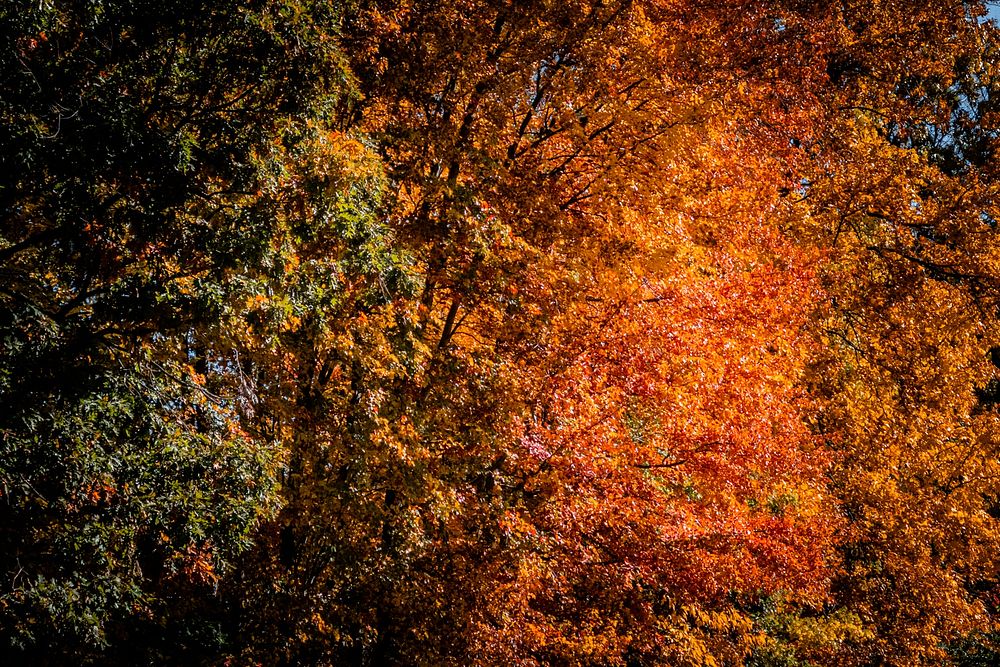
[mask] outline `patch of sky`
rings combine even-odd
[[[986,2],[985,4],[988,12],[987,19],[1000,24],[1000,1],[996,1],[994,2]]]

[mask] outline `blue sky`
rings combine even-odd
[[[994,19],[992,20],[1000,21],[1000,1],[995,2],[988,2],[986,3],[989,13],[989,18]]]

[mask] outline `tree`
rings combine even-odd
[[[215,3],[210,7],[183,2],[97,3],[12,3],[0,11],[3,57],[0,200],[2,247],[0,394],[0,486],[2,494],[0,625],[8,658],[53,663],[100,657],[132,663],[149,651],[209,650],[220,629],[197,617],[234,556],[246,548],[257,522],[274,510],[279,442],[248,430],[256,393],[241,364],[240,308],[280,270],[284,230],[274,218],[286,195],[274,165],[293,126],[304,117],[323,117],[349,90],[330,31],[331,8],[299,3]]]
[[[665,660],[667,656],[740,657],[753,645],[749,621],[726,596],[776,589],[793,568],[805,602],[821,601],[826,549],[835,520],[818,498],[825,460],[799,419],[807,403],[795,387],[809,343],[796,328],[818,293],[811,287],[814,256],[765,222],[764,212],[778,211],[789,137],[757,125],[739,136],[739,149],[719,150],[712,145],[747,117],[721,113],[752,88],[755,100],[737,108],[759,116],[758,94],[774,94],[764,63],[726,60],[721,36],[716,51],[679,53],[670,46],[678,34],[734,31],[777,46],[771,65],[794,49],[797,35],[775,31],[773,18],[759,11],[733,27],[726,11],[696,20],[653,5],[534,6],[511,11],[485,4],[396,6],[372,3],[346,15],[343,34],[362,95],[352,129],[371,139],[385,166],[387,185],[378,232],[406,268],[407,281],[380,279],[355,266],[342,268],[346,293],[290,330],[290,381],[296,383],[287,510],[268,532],[248,580],[266,582],[246,608],[265,661],[466,664]],[[698,88],[698,69],[708,64],[726,77],[717,85]],[[806,122],[796,109],[774,109],[772,121]],[[739,302],[752,297],[767,316],[759,322]],[[753,336],[768,328],[773,351],[760,351]],[[319,255],[351,257],[357,251],[323,248]],[[704,185],[704,173],[717,174],[720,183]],[[674,513],[667,532],[662,513]]]
[[[979,398],[996,376],[989,350],[996,345],[996,286],[992,164],[989,158],[991,121],[978,95],[989,96],[989,76],[994,28],[976,24],[973,16],[937,7],[914,8],[903,27],[897,8],[858,7],[846,10],[842,19],[851,39],[831,52],[826,107],[831,110],[824,139],[811,146],[818,166],[799,189],[821,243],[830,249],[822,283],[830,295],[829,308],[818,322],[825,349],[814,367],[815,394],[825,403],[817,422],[836,454],[831,486],[849,523],[842,544],[843,570],[834,582],[831,612],[855,615],[862,630],[830,654],[812,653],[813,659],[844,664],[942,664],[947,658],[943,645],[971,632],[991,627],[980,582],[995,579],[996,520],[989,510],[996,478],[995,411]]]

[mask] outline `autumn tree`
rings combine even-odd
[[[996,464],[995,29],[979,23],[975,4],[647,0],[282,2],[51,3],[0,10],[0,28],[8,43],[2,104],[0,446],[2,625],[10,656],[24,660],[233,664],[634,665],[909,665],[980,659],[996,608]]]
[[[733,607],[730,596],[794,586],[799,603],[821,603],[835,509],[819,501],[825,457],[800,419],[809,402],[796,387],[811,341],[799,334],[810,303],[819,298],[812,255],[768,216],[795,225],[779,201],[790,137],[758,120],[798,128],[809,121],[804,105],[779,106],[772,68],[792,54],[787,90],[823,73],[798,44],[802,31],[776,29],[772,14],[757,8],[735,23],[729,10],[689,17],[681,8],[642,4],[497,7],[487,3],[394,5],[371,3],[347,13],[342,34],[362,96],[346,130],[370,137],[385,169],[381,257],[403,281],[359,273],[339,259],[345,292],[330,306],[291,324],[284,343],[296,407],[282,418],[292,434],[286,510],[269,531],[248,578],[267,583],[245,601],[248,627],[268,661],[339,660],[364,664],[410,663],[469,664],[741,659],[757,640],[748,615]],[[725,35],[771,50],[768,61],[726,58]],[[693,35],[709,30],[721,36],[714,49],[696,45]],[[745,122],[732,147],[718,148],[719,140]],[[334,244],[309,266],[346,252]]]
[[[840,617],[851,631],[823,652],[802,624],[784,630],[812,645],[799,652],[821,664],[943,664],[947,642],[992,627],[990,592],[996,576],[997,523],[992,507],[996,486],[995,411],[986,396],[996,380],[990,352],[997,344],[994,129],[991,107],[996,28],[976,21],[973,7],[913,6],[902,15],[897,7],[863,5],[842,7],[840,35],[828,56],[825,131],[808,147],[816,166],[789,195],[806,205],[817,243],[830,253],[821,279],[830,299],[816,326],[824,345],[811,374],[823,405],[816,426],[836,455],[830,486],[848,522],[841,548],[843,568],[834,582],[828,618]]]

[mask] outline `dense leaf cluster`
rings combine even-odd
[[[13,664],[692,665],[981,665],[996,661],[1000,533],[998,371],[1000,284],[997,32],[975,3],[631,0],[488,0],[14,1],[0,8],[0,661]]]

